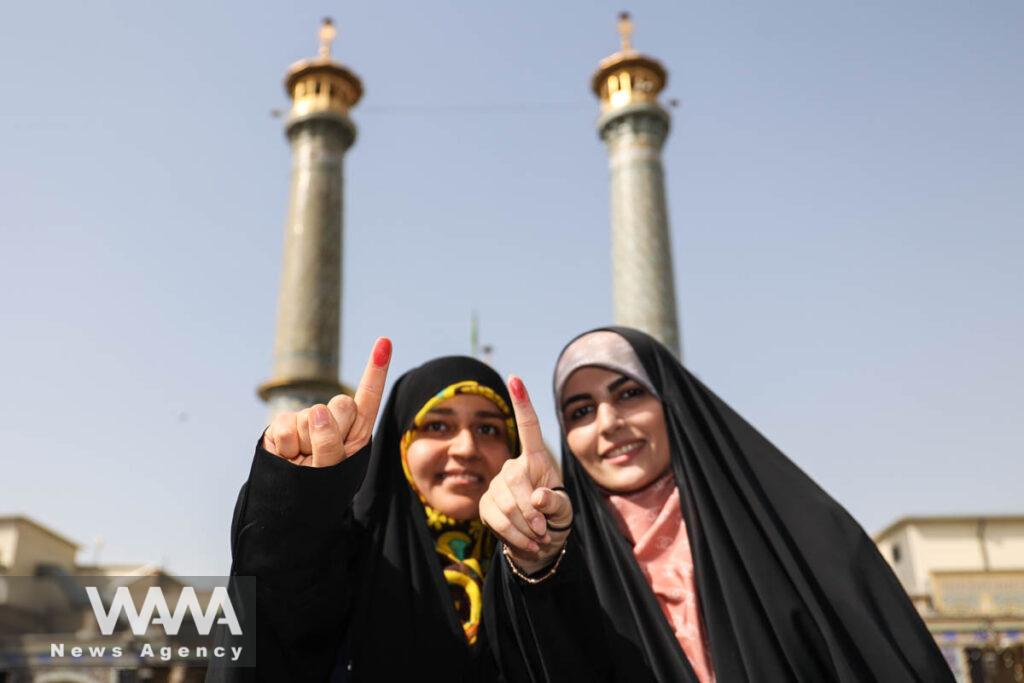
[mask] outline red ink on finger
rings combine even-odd
[[[514,375],[510,377],[509,386],[510,391],[514,399],[518,401],[525,401],[527,396],[525,385],[519,377]]]
[[[378,367],[383,367],[389,362],[392,352],[392,345],[390,339],[381,336],[376,342],[373,350],[372,359],[373,364]]]

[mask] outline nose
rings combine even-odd
[[[475,440],[470,428],[466,427],[458,431],[452,438],[449,444],[448,450],[448,454],[453,457],[474,458],[478,456]]]
[[[596,422],[600,433],[606,437],[611,435],[625,425],[623,418],[616,408],[611,403],[603,400],[597,407],[597,417]]]

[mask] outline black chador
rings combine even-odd
[[[626,341],[647,382],[662,403],[671,450],[671,462],[692,555],[700,609],[715,679],[720,682],[952,682],[953,677],[938,648],[896,577],[857,522],[788,458],[682,366],[665,347],[643,333],[623,328],[608,328]],[[576,586],[575,595],[589,595],[601,607],[598,627],[586,622],[586,604],[574,604],[546,582],[532,586],[513,575],[502,562],[492,572],[500,586],[486,608],[486,621],[501,662],[521,680],[542,681],[572,680],[557,672],[576,647],[588,652],[592,679],[622,681],[697,682],[692,668],[599,489],[574,456],[562,436],[564,482],[573,503],[575,517],[563,569],[590,587]],[[572,570],[575,562],[584,562],[587,571]]]
[[[254,629],[248,643],[256,649],[257,668],[211,671],[209,680],[314,681],[483,681],[500,680],[480,618],[485,582],[495,546],[494,537],[477,522],[459,524],[438,515],[424,503],[403,468],[403,438],[426,405],[448,394],[470,391],[505,406],[513,454],[518,451],[508,394],[500,377],[488,366],[467,357],[445,357],[427,363],[399,377],[380,416],[372,444],[331,468],[300,467],[257,447],[249,478],[239,496],[232,526],[233,576],[255,576],[256,591],[241,595],[246,624]]]

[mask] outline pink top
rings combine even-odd
[[[694,580],[692,556],[680,503],[680,494],[671,470],[667,474],[642,490],[624,495],[604,493],[606,498],[618,521],[622,532],[633,545],[634,556],[692,667],[701,683],[712,683],[715,679],[700,616],[698,594]]]

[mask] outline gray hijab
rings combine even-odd
[[[606,330],[598,330],[579,337],[564,350],[557,363],[554,375],[554,391],[559,422],[564,432],[564,426],[561,408],[564,387],[570,376],[577,370],[586,366],[595,366],[623,374],[635,380],[653,395],[660,398],[633,348],[625,338],[614,332]]]

